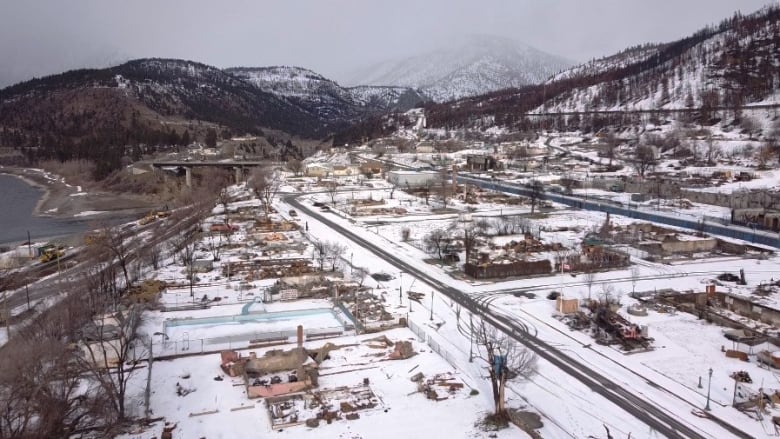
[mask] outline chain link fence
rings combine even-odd
[[[447,361],[453,368],[458,368],[455,356],[441,346],[434,338],[427,334],[425,330],[410,320],[408,322],[408,327],[418,338],[422,342],[427,343],[429,347]]]
[[[211,338],[190,339],[185,337],[177,340],[159,340],[166,335],[159,333],[146,340],[137,340],[132,347],[132,351],[130,356],[133,361],[147,361],[151,356],[155,359],[159,359],[187,355],[210,353],[215,353],[224,350],[245,349],[257,346],[288,343],[295,343],[297,336],[297,330],[285,330],[283,331],[251,332]],[[342,326],[335,327],[304,329],[304,341],[323,339],[343,336],[349,332]]]

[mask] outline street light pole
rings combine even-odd
[[[473,316],[470,312],[469,316],[470,324],[470,335],[469,333],[470,343],[469,362],[473,361],[473,332]]]
[[[708,389],[706,405],[704,409],[705,411],[709,411],[711,410],[710,405],[710,398],[711,378],[713,373],[713,369],[709,367],[708,374],[709,372],[708,385]]]
[[[402,301],[402,278],[403,272],[400,272],[399,275],[399,306],[401,305]]]
[[[434,293],[432,290],[431,295],[431,300],[430,315],[430,319],[432,322],[433,318],[433,313],[434,297]]]

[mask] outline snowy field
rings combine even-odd
[[[670,314],[651,310],[646,317],[627,316],[626,307],[636,302],[627,294],[671,288],[681,291],[702,291],[719,273],[745,271],[747,286],[725,283],[718,290],[749,297],[757,286],[780,276],[780,258],[775,255],[762,259],[734,256],[694,257],[663,264],[632,258],[633,267],[597,273],[591,285],[580,275],[552,273],[542,277],[496,280],[470,280],[457,273],[457,267],[434,262],[435,256],[422,251],[422,237],[436,229],[462,230],[463,224],[509,216],[522,216],[543,241],[576,250],[586,234],[603,226],[606,215],[557,205],[531,215],[529,204],[509,205],[487,202],[469,206],[457,195],[445,206],[434,196],[426,200],[374,180],[371,188],[358,181],[343,186],[337,194],[309,193],[319,187],[309,181],[283,187],[290,193],[300,193],[306,206],[395,254],[441,283],[456,288],[528,327],[537,337],[667,411],[708,438],[729,437],[722,428],[691,413],[705,407],[708,371],[712,367],[711,400],[714,415],[756,437],[767,436],[770,415],[760,422],[729,407],[734,390],[730,373],[745,369],[755,381],[739,392],[780,389],[776,373],[759,367],[753,355],[748,363],[726,357],[720,348],[739,348],[723,337],[724,328],[682,313]],[[372,273],[389,273],[390,280],[379,282],[367,276],[365,283],[393,313],[406,316],[415,332],[402,328],[387,332],[388,338],[412,341],[418,355],[408,360],[388,361],[363,342],[371,336],[349,336],[305,343],[309,347],[322,346],[326,341],[343,346],[321,365],[320,390],[361,384],[366,377],[382,405],[351,421],[341,420],[312,429],[302,425],[274,429],[261,401],[249,401],[237,379],[213,380],[221,374],[218,353],[154,362],[151,378],[153,414],[177,425],[175,434],[184,437],[236,437],[260,434],[360,438],[421,437],[440,434],[456,437],[494,437],[474,425],[492,408],[489,383],[479,347],[472,346],[463,334],[470,317],[433,286],[426,284],[331,230],[314,216],[298,211],[296,221],[303,239],[339,242],[344,248],[341,258],[345,268],[365,267]],[[180,284],[161,295],[168,312],[146,312],[140,334],[164,345],[176,344],[175,354],[182,342],[205,339],[203,351],[245,347],[246,342],[232,344],[232,339],[251,339],[256,333],[287,332],[301,324],[308,328],[330,328],[341,323],[329,312],[273,321],[218,322],[214,320],[251,314],[332,308],[329,300],[309,300],[275,304],[258,304],[275,279],[244,282],[217,269],[199,275],[191,297],[183,265],[168,263],[155,277]],[[529,380],[512,380],[507,387],[508,407],[538,413],[545,425],[538,432],[545,438],[602,437],[605,424],[615,437],[656,438],[660,436],[628,413],[542,359],[536,375]],[[547,294],[558,290],[566,297],[598,297],[608,292],[621,298],[621,313],[634,323],[647,326],[653,341],[650,351],[627,354],[616,347],[597,345],[589,333],[572,330],[562,322]],[[425,399],[408,378],[418,371],[429,375],[451,372],[466,388],[439,403]],[[255,239],[239,221],[240,228],[232,237],[241,247],[222,253],[219,265],[239,262],[249,253],[260,254],[251,247]],[[684,215],[726,216],[724,209],[706,205],[676,206],[669,199],[659,209]],[[382,201],[367,208],[404,209],[395,213],[360,214],[352,208],[356,200]],[[145,371],[133,378],[134,410],[142,412]],[[627,203],[627,195],[590,189],[589,195]],[[527,437],[515,427],[499,432],[497,437]],[[610,224],[621,227],[633,223],[632,219],[612,215]],[[780,308],[780,298],[775,294],[760,299],[763,304]],[[199,304],[204,296],[210,301],[208,309],[194,310],[181,308]],[[176,396],[175,382],[195,391],[185,396]],[[493,244],[503,245],[521,235],[493,237]],[[225,213],[217,206],[210,223],[223,222]],[[285,214],[293,208],[280,200],[275,203],[275,210]],[[301,253],[280,256],[314,258],[310,245]],[[421,293],[420,302],[412,302],[399,291]],[[195,257],[210,260],[205,240]],[[190,324],[165,325],[190,317],[203,320]],[[150,431],[124,437],[140,438],[162,429],[159,423]],[[255,201],[245,201],[230,208],[258,206]],[[412,231],[407,243],[402,241],[403,230]],[[644,209],[658,207],[652,200],[643,204]],[[578,139],[558,139],[559,145]],[[431,422],[419,422],[422,412]],[[312,206],[322,202],[329,210]],[[271,348],[257,348],[258,355]]]
[[[342,347],[330,353],[330,358],[320,365],[319,390],[334,389],[344,386],[355,387],[367,380],[370,388],[381,402],[379,406],[359,413],[360,418],[355,420],[339,419],[328,425],[323,422],[315,429],[300,425],[273,429],[263,400],[248,400],[241,379],[225,376],[219,367],[220,357],[217,353],[153,363],[151,404],[154,417],[164,417],[166,421],[177,425],[173,437],[212,438],[262,437],[268,436],[296,438],[307,437],[396,439],[400,437],[430,437],[441,436],[457,438],[518,437],[517,430],[506,430],[493,437],[474,426],[490,403],[490,395],[479,390],[472,395],[475,384],[472,378],[455,369],[407,329],[398,329],[383,333],[392,341],[410,340],[418,354],[406,360],[386,360],[391,349],[372,348],[366,341],[377,335],[356,336],[327,340]],[[437,374],[452,374],[453,382],[464,383],[463,388],[451,393],[440,392],[446,399],[439,401],[430,400],[417,391],[417,385],[409,379],[419,372],[430,378]],[[143,390],[146,384],[145,371],[136,375],[131,385],[135,410],[143,411]],[[123,439],[145,439],[160,432],[163,425],[157,423],[144,432],[124,435]],[[176,383],[193,392],[183,396],[177,396]],[[315,349],[323,345],[323,341],[306,343],[303,347]],[[257,356],[262,356],[265,350],[256,348]],[[223,381],[215,380],[219,375]]]

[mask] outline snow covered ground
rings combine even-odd
[[[734,381],[728,375],[746,369],[754,379],[751,391],[779,389],[778,375],[757,365],[754,354],[748,364],[724,356],[721,347],[738,349],[722,336],[725,329],[684,313],[670,314],[650,310],[648,317],[628,317],[632,322],[649,327],[653,350],[629,355],[614,347],[597,345],[589,334],[572,330],[562,322],[547,294],[554,289],[567,297],[597,297],[608,290],[621,297],[622,311],[635,302],[627,293],[665,289],[701,291],[719,274],[744,269],[748,285],[726,284],[718,289],[749,297],[756,286],[779,276],[780,258],[756,259],[738,257],[692,258],[665,264],[635,259],[636,275],[629,268],[598,273],[590,288],[581,275],[559,274],[523,279],[477,281],[464,279],[450,266],[431,262],[432,256],[421,250],[420,240],[429,230],[462,226],[462,221],[516,215],[528,216],[531,206],[482,203],[472,208],[455,197],[444,212],[442,203],[432,197],[428,202],[397,189],[390,199],[390,188],[345,187],[332,204],[328,193],[309,193],[308,183],[301,191],[305,205],[321,202],[335,207],[322,214],[425,271],[442,284],[453,286],[527,326],[536,336],[676,416],[708,438],[730,437],[722,428],[691,413],[705,407],[708,371],[712,367],[711,402],[715,416],[758,438],[770,431],[768,415],[760,422],[730,407]],[[281,428],[277,435],[367,438],[443,435],[480,438],[491,434],[475,426],[492,407],[491,391],[479,350],[462,335],[470,317],[439,291],[338,234],[307,212],[296,212],[306,239],[334,241],[345,246],[342,258],[348,270],[363,266],[373,273],[388,273],[391,280],[378,282],[368,276],[364,284],[385,301],[387,308],[408,318],[411,329],[394,329],[385,334],[393,340],[411,340],[418,355],[408,360],[385,361],[382,356],[369,355],[365,336],[348,335],[327,341],[343,346],[321,365],[320,389],[359,385],[366,377],[382,406],[360,414],[360,419],[323,424],[314,429],[301,425]],[[229,323],[210,321],[194,325],[167,325],[187,319],[231,317],[255,313],[326,309],[332,306],[328,300],[311,300],[274,304],[257,303],[275,279],[256,280],[248,284],[234,278],[229,280],[218,270],[201,274],[191,297],[182,265],[169,264],[154,275],[159,279],[180,284],[162,294],[162,302],[171,310],[145,313],[140,335],[153,341],[157,355],[188,353],[181,349],[186,341],[191,352],[215,352],[222,348],[243,349],[252,333],[289,332],[300,323],[307,327],[331,327],[340,321],[326,313],[272,322]],[[155,362],[151,368],[151,413],[177,425],[175,437],[239,437],[274,432],[263,402],[248,400],[237,379],[213,380],[222,374],[216,352]],[[660,436],[635,418],[547,362],[540,359],[537,374],[529,380],[511,380],[507,395],[508,407],[540,413],[544,426],[539,431],[544,438],[602,437],[605,424],[615,437],[656,438]],[[543,240],[575,248],[587,232],[603,225],[605,215],[555,206],[553,210],[527,217]],[[408,378],[419,370],[427,375],[449,372],[466,387],[442,402],[427,401]],[[354,199],[383,200],[382,208],[405,208],[406,214],[351,215],[351,204]],[[143,415],[143,392],[148,380],[145,370],[134,376],[131,393],[135,414]],[[223,252],[221,264],[238,262],[250,247]],[[181,308],[199,303],[202,297],[221,299],[202,311]],[[232,237],[235,243],[249,244],[253,239],[243,228]],[[159,433],[163,425],[157,424],[150,430],[124,436],[137,439]],[[499,432],[497,437],[526,437],[515,427]],[[400,295],[398,290],[423,294],[419,303]],[[185,396],[177,396],[175,383],[196,390]],[[195,257],[210,259],[205,240]],[[288,212],[293,208],[280,200],[274,205],[278,212]],[[771,295],[762,302],[780,308],[780,298]],[[627,225],[635,220],[612,216],[614,225]],[[405,227],[412,230],[408,243],[400,240]],[[256,201],[244,201],[230,208],[257,206]],[[322,346],[327,340],[306,341],[306,347]],[[220,222],[225,213],[218,206],[213,222]],[[701,211],[705,206],[694,206],[683,213]],[[495,239],[497,245],[514,238],[510,236]],[[299,192],[299,188],[286,185],[285,190]],[[256,348],[258,356],[271,348]],[[610,197],[610,191],[591,194]],[[723,214],[714,208],[707,215]],[[310,248],[303,257],[313,257]]]
[[[452,437],[487,438],[489,434],[479,430],[474,424],[492,400],[472,377],[453,367],[408,329],[396,329],[383,333],[392,341],[411,341],[417,355],[405,360],[387,360],[392,348],[378,349],[367,342],[377,335],[352,336],[327,340],[342,347],[329,353],[329,358],[320,365],[319,391],[334,389],[344,386],[354,387],[366,382],[380,402],[376,408],[358,412],[361,418],[354,420],[339,419],[330,424],[323,422],[316,428],[299,425],[273,429],[264,401],[246,398],[242,378],[226,377],[220,368],[219,353],[154,362],[152,367],[151,406],[153,410],[152,417],[164,417],[166,421],[177,425],[173,437],[193,437],[226,438],[268,436],[297,438],[304,437],[364,438],[431,437],[441,435]],[[439,401],[427,400],[410,378],[419,372],[430,378],[438,374],[448,374],[454,383],[463,383],[463,389],[437,392],[446,399]],[[146,371],[135,375],[131,386],[135,410],[143,412],[143,390],[146,385]],[[159,422],[146,431],[120,436],[125,439],[139,439],[158,434],[163,429]],[[505,430],[492,437],[507,438],[519,436],[517,430]],[[177,396],[176,384],[194,391],[184,396]],[[323,345],[324,341],[306,342],[305,348],[316,349]],[[313,413],[301,410],[300,421],[313,417]],[[259,358],[269,349],[254,349]],[[217,382],[214,377],[223,377]]]
[[[688,413],[705,405],[706,393],[697,387],[699,375],[706,378],[708,368],[713,367],[712,396],[716,415],[759,437],[769,428],[768,421],[758,422],[729,407],[733,381],[728,374],[738,370],[747,370],[765,390],[779,387],[774,374],[758,367],[755,362],[745,363],[724,357],[720,346],[730,344],[722,335],[724,328],[707,324],[689,315],[677,314],[673,316],[651,312],[650,317],[637,318],[637,323],[648,325],[655,341],[653,351],[628,356],[612,348],[597,346],[589,335],[572,332],[554,317],[553,302],[543,298],[551,289],[562,290],[567,296],[586,297],[588,288],[583,281],[567,275],[550,276],[545,279],[523,279],[500,282],[465,282],[453,279],[443,270],[421,262],[425,270],[442,274],[436,278],[476,295],[496,296],[491,305],[521,319],[535,329],[543,340],[553,343],[610,376],[618,373],[620,383],[645,395],[712,437],[719,437],[718,428]],[[512,399],[514,403],[531,404],[548,419],[542,432],[544,437],[584,437],[598,432],[604,422],[615,432],[632,433],[632,437],[654,437],[654,433],[637,428],[638,422],[607,402],[596,406],[592,394],[560,373],[540,367],[544,372],[515,391],[524,397]],[[594,297],[606,283],[622,293],[624,307],[633,302],[626,294],[634,288],[639,291],[667,288],[700,291],[720,273],[744,268],[749,281],[746,287],[727,287],[731,291],[749,295],[752,288],[777,276],[780,271],[780,260],[776,256],[767,260],[732,258],[693,260],[673,265],[639,262],[639,278],[634,287],[629,269],[597,274]],[[352,224],[352,220],[330,213],[326,214],[404,258],[421,261],[429,256],[410,245],[399,242],[401,223],[384,218],[385,225],[374,227],[366,223]],[[557,211],[544,220],[546,227],[552,229],[564,225],[585,229],[600,225],[604,218],[602,214],[579,211]],[[445,325],[438,331],[464,354],[464,341],[453,325]],[[439,306],[438,294],[433,293],[437,318],[451,323],[456,318],[446,300]],[[422,217],[416,219],[414,231],[435,226],[444,220]],[[405,276],[399,276],[395,284],[403,282],[404,287],[422,291],[435,288],[414,283]],[[518,298],[508,294],[519,289],[537,291],[537,299]],[[323,236],[329,233],[309,217],[310,234]],[[348,250],[367,263],[371,255],[353,244]],[[367,265],[373,270],[394,271],[390,266],[377,261]],[[612,217],[613,223],[626,224],[633,221],[626,218]],[[646,380],[661,384],[661,390],[646,386]],[[424,304],[420,311],[416,304],[413,314],[429,312]],[[560,241],[572,240],[564,234]]]

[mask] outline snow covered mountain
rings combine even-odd
[[[569,61],[506,38],[482,35],[462,37],[449,46],[418,55],[399,60],[389,61],[356,71],[350,75],[346,82],[351,84],[390,85],[412,87],[421,90],[425,95],[438,102],[486,93],[491,91],[541,82],[571,65]]]
[[[713,109],[721,107],[736,108],[746,105],[778,103],[780,79],[780,10],[775,6],[747,15],[738,14],[714,27],[705,28],[688,37],[668,44],[642,46],[625,51],[613,56],[575,67],[554,79],[569,79],[581,83],[545,102],[537,111],[553,112],[668,109],[691,109],[696,108]]]
[[[504,128],[510,130],[533,130],[543,126],[551,126],[561,130],[597,131],[602,128],[639,119],[649,111],[662,113],[670,117],[697,121],[703,125],[724,121],[728,123],[739,122],[741,110],[753,105],[754,110],[764,109],[774,118],[780,105],[780,6],[768,6],[752,14],[744,15],[738,13],[716,25],[704,28],[685,38],[662,44],[649,44],[626,49],[614,55],[573,67],[554,76],[545,82],[514,89],[499,90],[484,95],[448,102],[425,105],[426,125],[431,128],[473,128],[481,130]],[[345,142],[387,134],[394,119],[386,118],[354,127],[339,137]]]
[[[261,90],[287,100],[320,119],[327,121],[341,121],[353,119],[366,115],[391,111],[405,111],[426,100],[422,95],[408,87],[393,87],[367,86],[344,88],[335,82],[307,69],[296,67],[277,66],[273,67],[249,68],[242,67],[226,69],[226,71],[254,85]]]

